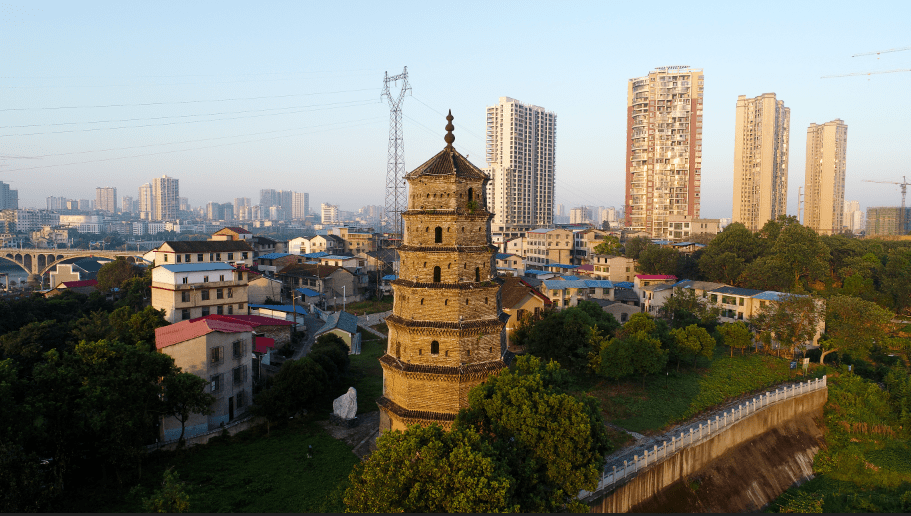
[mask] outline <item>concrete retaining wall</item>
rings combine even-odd
[[[770,405],[729,426],[709,439],[685,448],[659,462],[639,471],[637,475],[620,484],[605,496],[589,500],[593,512],[627,512],[632,511],[667,512],[712,511],[735,512],[759,509],[791,485],[812,475],[812,459],[818,449],[822,433],[816,420],[821,419],[823,406],[827,398],[827,389],[823,388]]]

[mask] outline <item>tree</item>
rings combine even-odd
[[[636,267],[636,271],[647,274],[663,274],[672,275],[676,274],[677,265],[681,254],[674,248],[655,245],[647,245],[640,253]]]
[[[639,332],[621,340],[629,349],[627,352],[630,358],[630,363],[633,373],[641,375],[643,386],[647,375],[657,373],[667,365],[668,352],[661,347],[661,343],[658,339],[648,335],[643,332]]]
[[[630,354],[631,348],[623,341],[619,338],[612,338],[602,348],[600,354],[600,374],[606,377],[617,381],[633,374],[632,360]]]
[[[674,327],[682,327],[697,323],[705,327],[713,327],[717,324],[721,309],[716,305],[709,303],[703,298],[697,297],[694,290],[676,287],[660,309],[664,316],[669,319]]]
[[[162,488],[156,492],[150,497],[142,500],[142,505],[145,512],[154,513],[182,513],[189,512],[189,496],[183,487],[183,483],[179,481],[179,475],[168,468],[163,475]]]
[[[594,253],[604,255],[617,255],[620,253],[621,245],[619,239],[614,236],[608,235],[603,237],[602,243],[601,243],[594,247]]]
[[[215,397],[204,391],[209,382],[191,373],[182,372],[166,378],[164,382],[165,396],[165,406],[164,413],[173,416],[181,422],[181,432],[178,442],[183,443],[186,422],[193,413],[208,415],[212,413],[211,405],[215,402]]]
[[[137,267],[129,262],[123,257],[117,257],[117,259],[103,265],[98,271],[97,276],[98,286],[99,290],[106,292],[115,288],[122,289],[126,281],[134,277],[139,276],[139,271]]]
[[[718,331],[722,337],[724,345],[727,345],[730,349],[732,358],[734,348],[741,349],[742,355],[745,349],[749,347],[752,343],[752,334],[746,324],[741,321],[725,324],[720,327]]]
[[[788,346],[794,356],[798,348],[802,348],[815,337],[818,331],[818,327],[824,316],[824,312],[816,299],[806,295],[784,295],[777,301],[773,301],[761,307],[758,313],[751,322],[761,330],[761,340],[769,344],[773,337],[780,343]]]
[[[317,338],[312,347],[308,356],[318,363],[326,373],[330,383],[334,385],[339,383],[349,367],[350,361],[349,350],[348,346],[342,338],[337,335],[331,333],[327,333]]]
[[[872,348],[886,337],[886,329],[895,315],[891,312],[874,303],[853,297],[836,295],[827,299],[825,315],[826,327],[826,339],[820,341],[821,351],[820,364],[822,364],[826,355],[836,351],[849,352],[853,358],[866,358]]]
[[[734,284],[747,265],[758,256],[761,248],[754,235],[741,223],[731,223],[707,245],[699,261],[699,267],[707,280],[729,284]]]
[[[318,363],[311,358],[306,356],[298,360],[289,360],[284,362],[279,372],[272,380],[272,385],[256,396],[253,410],[256,415],[263,416],[269,421],[285,420],[310,406],[311,402],[324,391],[328,383],[328,375]]]
[[[426,512],[461,513],[509,511],[515,485],[504,463],[499,460],[492,448],[478,433],[470,429],[454,429],[449,433],[437,425],[426,427],[415,425],[404,432],[396,431],[385,432],[377,440],[377,447],[368,460],[355,465],[349,476],[350,484],[344,499],[348,511],[361,513]]]
[[[532,354],[545,360],[556,360],[569,369],[579,372],[585,368],[589,360],[589,355],[591,351],[590,328],[597,325],[598,321],[594,320],[589,313],[589,309],[580,301],[580,305],[557,312],[550,312],[542,319],[534,324],[530,329],[527,340],[527,351]],[[596,306],[600,313],[606,315],[596,303],[590,303]],[[600,321],[607,321],[606,317]]]
[[[790,224],[782,229],[771,250],[771,255],[790,270],[794,289],[799,289],[801,278],[805,279],[808,284],[823,279],[828,271],[830,256],[829,250],[820,239],[818,234],[813,229],[797,224]]]
[[[640,254],[647,246],[652,245],[650,239],[646,237],[634,237],[636,238],[627,239],[624,245],[624,253],[625,257],[635,259],[633,260],[638,260]]]
[[[680,354],[693,357],[693,367],[695,367],[699,356],[712,357],[715,345],[715,339],[704,329],[694,324],[683,328],[679,328],[672,331],[676,346]]]
[[[515,368],[489,378],[469,392],[469,407],[460,412],[448,433],[434,425],[428,428],[413,426],[404,432],[388,431],[377,440],[377,449],[368,459],[353,470],[345,499],[348,511],[358,512],[550,512],[588,509],[576,498],[581,489],[594,490],[605,456],[612,449],[596,402],[586,395],[578,399],[562,391],[565,375],[556,362],[543,363],[533,356],[521,356],[516,361]]]

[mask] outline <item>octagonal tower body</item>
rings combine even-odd
[[[485,193],[488,176],[448,144],[441,152],[404,177],[409,183],[408,208],[403,214],[403,243],[398,249],[400,260],[399,278],[393,282],[394,298],[393,314],[386,318],[389,334],[386,354],[380,359],[384,374],[383,395],[380,399],[380,430],[403,430],[413,424],[429,425],[434,422],[448,429],[459,410],[467,406],[468,391],[505,367],[502,357],[502,334],[504,325],[500,320],[499,284],[494,281],[496,248],[491,245],[489,224],[492,214],[486,210]]]

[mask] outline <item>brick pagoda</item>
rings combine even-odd
[[[494,280],[496,248],[490,244],[489,222],[492,217],[485,204],[485,187],[489,177],[453,148],[452,119],[451,111],[447,118],[446,148],[404,177],[409,183],[408,210],[402,213],[404,230],[402,245],[398,249],[400,260],[399,278],[393,282],[394,300],[393,314],[385,319],[389,329],[387,352],[380,360],[384,373],[383,396],[377,401],[380,408],[380,430],[403,430],[413,424],[427,425],[437,423],[448,429],[460,409],[468,406],[468,391],[505,367],[502,357],[503,324],[498,317],[500,310],[499,285]]]

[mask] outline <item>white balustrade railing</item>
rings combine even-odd
[[[600,492],[650,466],[665,460],[686,448],[705,441],[748,416],[771,405],[811,392],[826,388],[828,378],[824,377],[779,388],[774,391],[762,394],[748,402],[725,411],[720,415],[716,415],[714,420],[708,419],[705,424],[701,423],[689,427],[688,432],[681,432],[679,436],[672,436],[670,441],[665,440],[660,446],[654,445],[652,451],[645,449],[641,456],[637,454],[632,457],[632,461],[624,460],[622,468],[614,464],[611,471],[605,470],[595,492]],[[578,497],[583,498],[592,493],[582,491]]]

